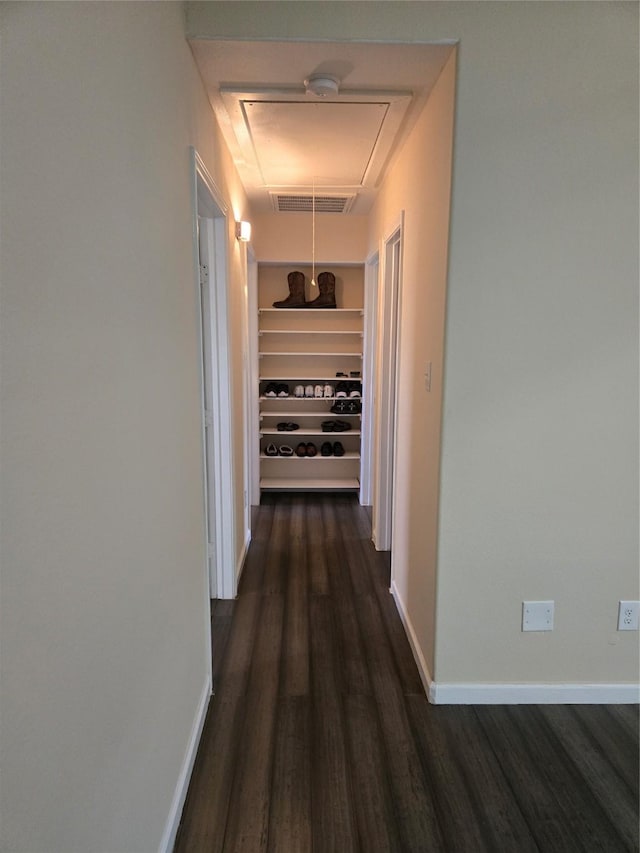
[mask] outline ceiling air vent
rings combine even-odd
[[[274,209],[278,212],[313,212],[313,196],[309,194],[293,194],[271,193]],[[344,214],[348,213],[355,199],[355,195],[315,194],[315,213],[331,213]]]

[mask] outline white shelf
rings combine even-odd
[[[336,440],[341,436],[360,436],[362,431],[354,429],[339,431],[324,431],[311,428],[307,429],[302,427],[297,430],[289,431],[266,428],[260,430],[260,435],[278,435],[282,436],[303,435],[307,436],[312,435],[332,437]]]
[[[269,417],[277,418],[283,420],[287,417],[297,417],[322,418],[326,420],[335,420],[335,413],[326,411],[318,412],[290,412],[281,410],[277,411],[268,411],[260,410],[260,418]],[[292,399],[320,402],[324,401],[328,402],[335,398],[294,398]],[[360,416],[360,413],[344,413],[340,417],[351,417]],[[278,398],[281,399],[291,399],[289,398]],[[274,398],[265,398],[269,400]]]
[[[287,478],[261,478],[260,483],[260,488],[264,490],[297,491],[321,491],[358,490],[360,486],[359,480],[355,478],[317,479],[302,479],[294,480]]]
[[[335,384],[342,382],[362,382],[362,377],[344,377],[328,376],[324,375],[320,376],[310,376],[307,372],[302,376],[289,373],[272,376],[260,375],[258,381],[261,382],[287,382],[291,384],[301,384],[303,385],[320,383]],[[328,398],[295,398],[290,392],[289,397],[265,397],[265,399],[308,399],[330,399]]]
[[[323,309],[315,308],[260,308],[259,311],[260,314],[265,313],[311,313],[315,314],[320,313],[329,313],[333,314],[340,313],[354,313],[363,316],[364,312],[362,308],[327,308]]]
[[[361,373],[364,341],[362,300],[364,296],[364,266],[358,265],[345,271],[339,264],[335,271],[338,283],[337,298],[340,305],[347,303],[359,307],[317,308],[308,303],[302,308],[280,308],[270,307],[282,289],[281,277],[289,273],[286,265],[259,265],[258,282],[259,306],[257,338],[259,385],[255,390],[259,400],[259,436],[260,488],[264,490],[297,491],[354,491],[360,488],[361,411],[340,414],[329,411],[336,404],[353,402],[360,410],[363,398],[335,396],[339,383],[356,383],[354,387],[362,389],[363,376],[348,376],[352,369]],[[295,386],[330,385],[334,392],[331,397],[295,397]],[[326,432],[321,429],[321,422],[340,419],[352,425],[351,429],[339,432]],[[294,452],[292,456],[267,456],[263,450],[270,444],[291,446]],[[321,456],[321,446],[341,442],[347,451],[341,456]],[[287,396],[265,396],[267,383],[284,384],[290,389]],[[313,442],[318,452],[315,457],[295,456],[296,446]],[[293,422],[300,425],[296,431],[277,430],[279,422]],[[348,374],[336,377],[336,370]]]
[[[363,337],[363,332],[359,330],[326,330],[272,329],[261,329],[259,332],[259,336],[267,334],[290,335],[325,335],[347,335]]]
[[[292,356],[296,357],[303,356],[324,357],[335,358],[362,358],[362,353],[356,352],[343,352],[291,351],[259,351],[259,357],[262,358],[266,356]]]
[[[341,456],[321,456],[320,451],[321,442],[317,446],[317,455],[313,457],[304,456],[299,458],[295,453],[295,448],[300,442],[291,441],[285,443],[294,448],[294,454],[291,456],[269,456],[262,452],[260,454],[260,459],[267,460],[280,461],[285,460],[289,462],[293,461],[298,463],[307,462],[311,462],[315,463],[319,461],[326,462],[360,459],[360,453],[353,451],[347,451]],[[321,434],[327,436],[331,435],[335,437],[334,440],[339,440],[338,433],[323,433]]]

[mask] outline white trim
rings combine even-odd
[[[249,331],[248,346],[248,370],[250,394],[250,404],[249,423],[251,432],[250,451],[250,505],[255,506],[260,505],[260,463],[259,459],[260,451],[259,442],[255,437],[259,435],[260,427],[259,404],[259,371],[258,336],[258,263],[251,248],[248,253],[247,287],[248,291],[248,327]]]
[[[374,454],[374,428],[375,404],[376,347],[378,320],[377,313],[379,278],[379,252],[375,251],[366,259],[364,277],[364,309],[362,387],[363,400],[361,424],[361,446],[360,503],[365,506],[371,506],[373,498],[373,482],[375,473]]]
[[[204,162],[198,153],[192,146],[189,152],[191,152],[192,166],[196,174],[200,176],[216,206],[221,214],[226,217],[229,211],[229,207],[215,181],[208,170]],[[219,213],[210,207],[206,196],[196,194],[196,205],[198,201],[205,207],[209,207],[204,214],[210,218],[214,218]]]
[[[228,305],[226,255],[227,219],[222,217],[213,218],[215,276],[210,292],[211,301],[213,309],[212,328],[215,332],[212,348],[217,357],[213,375],[215,404],[213,412],[216,460],[214,486],[216,492],[215,509],[217,518],[215,542],[218,548],[218,597],[224,599],[236,598],[236,577],[234,559],[236,522],[232,452],[233,434],[231,421],[232,401],[230,377]]]
[[[215,520],[213,539],[216,551],[216,581],[210,580],[210,597],[234,598],[236,594],[235,550],[236,532],[235,493],[231,453],[232,441],[232,397],[229,367],[228,288],[227,260],[229,227],[228,219],[229,208],[215,182],[195,149],[191,148],[192,177],[195,187],[194,227],[197,241],[198,214],[206,234],[204,245],[210,271],[209,282],[209,299],[211,306],[211,316],[202,318],[211,333],[212,391],[213,483],[208,484],[209,493],[204,502],[207,507],[207,498],[211,498]],[[204,415],[203,411],[203,437],[204,433]],[[207,508],[207,521],[210,514]],[[197,279],[200,288],[199,273]]]
[[[190,168],[192,203],[192,245],[194,269],[194,279],[196,314],[195,319],[198,348],[197,352],[198,358],[197,370],[200,387],[201,448],[203,513],[205,521],[202,532],[203,543],[203,611],[206,659],[208,663],[206,676],[210,689],[213,682],[212,661],[210,652],[212,643],[210,599],[211,595],[208,532],[208,505],[206,463],[206,439],[205,414],[203,349],[204,348],[202,318],[198,205],[198,163],[200,159],[195,149],[190,148]]]
[[[251,534],[248,530],[244,542],[237,564],[236,571],[236,587],[238,586],[243,572],[248,551],[251,541]]]
[[[397,219],[391,224],[384,237],[379,257],[380,264],[378,314],[379,323],[378,336],[376,390],[376,422],[375,426],[376,446],[376,473],[374,483],[372,523],[372,539],[377,550],[392,550],[393,515],[395,499],[395,463],[397,392],[400,358],[402,274],[404,218],[404,211],[400,211]],[[388,263],[394,254],[398,245],[397,266]]]
[[[394,598],[396,606],[405,630],[418,670],[427,697],[430,702],[435,703],[435,686],[424,657],[414,629],[407,611],[401,596],[394,581],[392,581],[390,591]]]
[[[243,263],[242,314],[243,337],[242,348],[242,379],[243,403],[242,407],[243,429],[243,499],[242,514],[243,540],[251,539],[251,515],[252,463],[254,439],[256,434],[252,417],[256,394],[251,379],[251,361],[250,354],[251,340],[249,318],[249,297],[250,257],[253,257],[250,246],[247,242],[241,242],[239,246]],[[239,575],[236,568],[236,590]]]
[[[429,700],[436,704],[636,704],[640,702],[640,684],[539,683],[433,683],[434,698]]]
[[[640,702],[640,684],[632,683],[447,683],[440,683],[433,680],[427,666],[406,608],[396,585],[392,583],[391,591],[406,632],[427,698],[433,704],[636,704]]]
[[[197,752],[205,721],[209,703],[212,693],[212,681],[208,672],[201,694],[181,769],[176,785],[165,827],[158,849],[159,853],[169,853],[173,851],[191,776]]]

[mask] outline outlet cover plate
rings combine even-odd
[[[523,601],[522,606],[522,631],[552,631],[554,626],[554,601]]]
[[[640,601],[629,601],[619,600],[618,631],[627,630],[639,630]]]

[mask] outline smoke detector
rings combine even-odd
[[[306,95],[314,95],[318,97],[326,97],[330,95],[338,95],[340,81],[338,78],[325,74],[313,74],[304,81]]]

